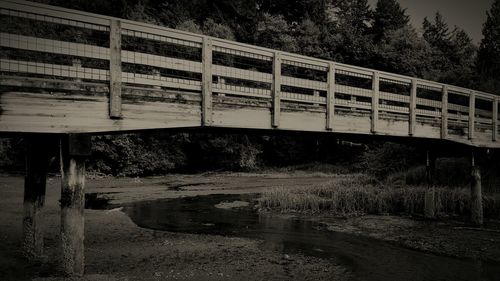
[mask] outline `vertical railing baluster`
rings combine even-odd
[[[335,63],[331,62],[330,61],[329,65],[327,81],[328,85],[327,95],[326,106],[327,117],[326,128],[328,130],[332,130],[333,128],[333,124],[335,112],[335,78]]]
[[[122,82],[121,49],[121,21],[113,19],[110,22],[110,46],[109,79],[109,114],[110,118],[116,118],[118,119],[122,117],[122,109],[121,86]]]
[[[372,108],[371,131],[372,133],[376,133],[378,128],[379,104],[379,74],[378,70],[373,72],[372,83]]]
[[[468,136],[471,141],[474,137],[475,129],[475,92],[473,91],[470,92],[469,101],[469,136]]]
[[[212,39],[208,37],[203,37],[202,54],[202,126],[208,126],[212,125],[212,77]]]
[[[409,135],[414,137],[416,125],[416,107],[417,87],[417,80],[412,78],[411,83],[410,101],[409,104]]]
[[[280,104],[281,80],[281,53],[275,51],[273,61],[273,70],[272,68],[273,73],[272,96],[272,127],[276,128],[280,126],[280,111],[281,113]]]
[[[493,108],[492,125],[492,140],[495,141],[497,140],[498,130],[498,105],[499,99],[498,97],[494,97],[492,103]]]
[[[441,118],[442,122],[441,131],[441,137],[442,139],[446,139],[448,134],[448,87],[447,85],[443,85],[442,92],[442,103]]]

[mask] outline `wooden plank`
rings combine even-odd
[[[16,72],[54,76],[81,79],[100,80],[107,81],[109,76],[109,70],[87,68],[78,66],[60,65],[45,63],[34,62],[4,59],[0,59],[0,70],[8,72]]]
[[[212,62],[212,42],[211,38],[204,37],[203,43],[202,54],[202,107],[202,126],[208,126],[212,125]]]
[[[419,105],[426,106],[438,109],[441,109],[442,106],[441,101],[432,100],[423,98],[418,98],[416,99],[417,105]]]
[[[281,81],[281,54],[277,50],[274,54],[273,63],[273,73],[272,96],[272,121],[271,123],[273,128],[279,127],[280,123],[280,103]]]
[[[194,91],[201,91],[202,87],[201,88],[202,82],[200,81],[192,80],[176,78],[169,77],[140,74],[134,73],[122,72],[122,82],[125,83],[155,86]]]
[[[379,98],[380,100],[393,101],[404,103],[409,103],[410,101],[410,96],[403,95],[385,92],[380,91],[379,94]]]
[[[312,80],[304,79],[288,76],[282,76],[282,82],[281,80],[282,85],[286,85],[295,87],[311,89],[324,91],[328,89],[328,84],[325,82],[316,81]]]
[[[246,80],[262,82],[267,83],[272,83],[272,74],[255,71],[236,68],[219,65],[213,65],[212,67],[213,75],[234,78]]]
[[[372,83],[372,100],[371,104],[372,106],[371,127],[371,133],[376,133],[377,131],[377,124],[379,117],[379,73],[376,71],[373,72]]]
[[[366,76],[364,77],[369,78],[373,76],[373,70],[368,69],[344,64],[336,63],[336,70],[338,71],[351,72],[355,74],[357,74],[361,76]]]
[[[492,139],[493,141],[497,141],[498,131],[498,105],[499,99],[498,97],[494,99],[493,103],[493,107],[492,126]]]
[[[167,31],[161,29],[141,26],[134,23],[122,23],[122,34],[128,36],[140,38],[173,44],[191,47],[202,48],[202,39],[201,35],[191,36],[185,36],[185,34],[180,35],[180,34],[176,32],[178,30],[172,30],[168,29]]]
[[[331,62],[329,64],[328,76],[327,81],[328,87],[326,101],[326,119],[327,117],[326,128],[327,130],[331,130],[333,129],[333,125],[335,114],[335,93],[336,89],[335,72],[335,63]]]
[[[409,131],[409,135],[414,137],[415,133],[415,127],[417,120],[417,79],[412,79],[411,82],[410,103],[410,109],[409,107],[410,114]]]
[[[380,72],[380,79],[383,80],[388,80],[389,82],[394,81],[405,84],[410,84],[413,79],[409,77],[392,73]]]
[[[221,93],[223,94],[234,95],[250,97],[256,97],[260,98],[269,99],[271,98],[271,91],[269,90],[264,90],[261,92],[263,93],[252,92],[252,90],[257,90],[254,88],[250,88],[237,86],[233,86],[229,85],[229,88],[224,88],[220,87],[219,88],[220,84],[213,84],[213,92]],[[258,90],[262,90],[262,89],[256,89]]]
[[[261,56],[268,57],[271,59],[274,55],[273,52],[275,50],[260,47],[252,45],[236,42],[221,39],[217,38],[212,38],[213,42],[214,45],[221,48],[229,49],[241,52],[259,55]]]
[[[447,85],[444,85],[442,91],[442,106],[441,117],[442,121],[441,132],[441,138],[445,140],[448,134],[448,89]]]
[[[336,87],[335,92],[338,93],[353,96],[366,97],[371,98],[373,93],[372,90],[360,88],[349,86],[336,84]]]
[[[325,71],[329,70],[328,69],[329,62],[322,60],[310,57],[303,56],[295,54],[289,53],[282,53],[282,63],[285,64],[294,65],[298,64],[302,65],[299,67],[301,67],[320,70]]]
[[[469,97],[469,134],[468,136],[470,140],[474,139],[475,127],[475,93],[472,91],[471,90]]]
[[[162,68],[171,69],[189,72],[202,73],[202,66],[201,62],[179,59],[168,57],[148,54],[137,52],[127,51],[123,50],[122,53],[122,62],[135,64],[146,65]]]
[[[317,96],[317,97],[309,95],[300,94],[287,92],[281,92],[280,100],[297,101],[312,104],[326,104],[326,98],[324,97]]]
[[[0,2],[0,8],[3,8],[16,11],[20,11],[25,18],[28,14],[27,11],[31,14],[36,14],[43,15],[43,17],[51,17],[64,19],[67,21],[60,21],[69,25],[78,26],[76,23],[81,22],[107,26],[109,23],[109,17],[103,16],[96,14],[88,13],[75,10],[67,9],[59,7],[40,4],[26,1],[13,0],[4,0]]]
[[[99,59],[109,60],[109,50],[108,48],[85,44],[46,39],[20,35],[7,33],[0,33],[0,47],[14,48],[16,49],[41,52],[66,55]]]
[[[121,93],[122,81],[121,40],[121,25],[120,21],[112,20],[110,24],[110,62],[109,66],[110,72],[110,87],[109,110],[109,117],[113,119],[122,117],[121,108]]]
[[[381,104],[380,106],[379,104],[379,111],[389,112],[396,113],[401,113],[408,114],[409,112],[409,108],[403,107],[390,106]]]

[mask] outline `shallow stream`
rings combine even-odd
[[[175,232],[234,236],[260,239],[264,241],[263,247],[270,248],[285,254],[299,253],[328,259],[349,269],[356,280],[382,281],[393,280],[441,280],[458,281],[499,280],[500,272],[499,264],[440,256],[404,248],[390,243],[371,238],[344,233],[328,231],[317,222],[266,214],[260,214],[252,208],[255,195],[211,195],[174,199],[136,202],[127,206],[123,209],[137,225],[145,228]],[[220,202],[246,201],[251,203],[248,207],[224,209],[214,207]]]

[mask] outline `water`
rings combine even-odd
[[[403,248],[380,240],[324,230],[317,222],[290,218],[288,219],[267,214],[259,214],[250,207],[229,210],[216,208],[213,206],[223,201],[253,201],[252,195],[212,195],[208,196],[189,197],[172,200],[163,200],[136,202],[123,209],[139,227],[185,233],[194,233],[215,234],[262,239],[266,248],[271,248],[285,254],[298,253],[329,259],[350,269],[355,279],[372,281],[403,280],[411,281],[436,280],[470,281],[483,280],[500,280],[500,264],[495,264],[440,256]]]

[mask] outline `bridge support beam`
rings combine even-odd
[[[435,208],[436,204],[435,203],[435,188],[434,184],[435,166],[436,159],[435,154],[431,151],[427,149],[426,158],[426,169],[427,189],[425,193],[424,202],[424,217],[430,219],[435,218],[436,213]]]
[[[29,260],[37,261],[41,259],[43,255],[44,238],[42,216],[43,218],[43,209],[45,198],[47,170],[49,159],[47,147],[49,143],[48,139],[44,136],[36,138],[32,136],[27,138],[26,165],[26,170],[24,188],[24,210],[22,236],[22,250],[23,256]]]
[[[480,167],[477,162],[475,158],[474,151],[472,151],[471,160],[471,203],[470,207],[471,211],[471,223],[475,225],[483,225],[483,216],[482,197],[481,176]]]
[[[81,276],[84,272],[84,197],[85,175],[85,159],[90,153],[90,149],[91,145],[90,136],[82,135],[68,135],[62,137],[60,147],[61,155],[61,227],[60,231],[61,241],[61,269],[65,274],[73,276]]]

